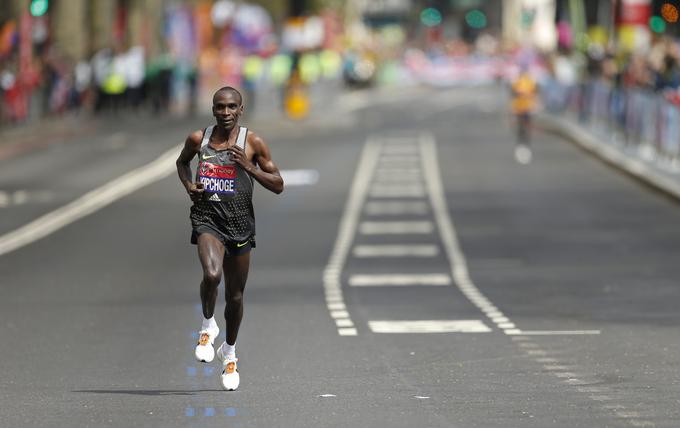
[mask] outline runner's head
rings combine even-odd
[[[213,115],[216,119],[217,125],[227,130],[230,130],[238,124],[238,120],[243,112],[242,96],[238,90],[228,85],[217,90],[213,97],[213,105],[212,109]]]

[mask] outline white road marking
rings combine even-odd
[[[330,311],[330,316],[335,319],[348,319],[349,315],[347,311],[345,310],[334,310]]]
[[[13,204],[16,205],[21,205],[25,204],[28,200],[29,199],[28,192],[24,190],[20,190],[13,193]]]
[[[415,176],[420,177],[422,174],[422,170],[418,167],[413,167],[407,168],[390,165],[384,165],[379,168],[376,168],[375,172],[376,176],[387,175],[410,176]]]
[[[425,196],[425,190],[422,186],[414,185],[397,186],[395,185],[384,185],[374,185],[370,191],[370,196],[376,198],[419,198]]]
[[[594,401],[609,401],[613,400],[613,398],[607,395],[590,395],[589,398]]]
[[[600,334],[600,330],[534,331],[521,330],[490,301],[479,290],[470,277],[466,258],[460,246],[455,227],[449,214],[443,188],[441,181],[436,144],[433,137],[429,134],[421,134],[420,138],[422,167],[430,199],[445,251],[449,259],[452,270],[454,281],[459,289],[468,299],[491,319],[505,334],[512,335],[581,335]]]
[[[379,164],[383,164],[380,166],[384,166],[384,164],[407,164],[410,166],[417,166],[419,159],[417,154],[413,154],[411,155],[382,155],[379,159]]]
[[[339,328],[338,330],[338,334],[341,336],[357,336],[358,332],[357,332],[356,328]]]
[[[394,215],[417,214],[421,215],[429,212],[428,206],[424,202],[416,201],[412,202],[402,201],[396,202],[368,202],[365,207],[365,212],[370,215]]]
[[[336,397],[336,395],[334,394],[322,394],[318,396],[324,398]]]
[[[413,159],[409,161],[398,161],[400,162],[392,161],[383,161],[378,164],[376,170],[390,171],[401,170],[406,170],[411,172],[409,173],[413,173],[413,171],[417,171],[420,162],[419,159]]]
[[[349,278],[349,286],[360,287],[383,286],[445,286],[451,284],[451,279],[449,275],[443,274],[367,274],[363,275],[354,275]]]
[[[415,145],[384,145],[381,151],[384,154],[419,154],[419,148]]]
[[[572,367],[563,365],[544,365],[544,367],[546,370],[555,371],[563,371],[567,370],[572,369]]]
[[[576,388],[576,390],[582,393],[601,393],[610,388],[604,387],[585,386],[581,386]]]
[[[423,184],[420,178],[416,179],[406,178],[401,177],[399,178],[386,178],[383,177],[374,179],[374,186],[380,186],[401,187],[408,186],[419,187],[423,187]]]
[[[380,180],[399,180],[403,181],[414,180],[419,180],[422,176],[422,172],[419,170],[409,170],[383,169],[377,169],[375,172],[375,179]]]
[[[513,328],[502,329],[501,324],[509,326],[513,323],[484,296],[472,281],[469,275],[466,258],[461,249],[453,222],[449,214],[442,184],[436,145],[433,137],[429,134],[422,134],[419,140],[422,152],[422,165],[430,199],[445,251],[448,257],[454,280],[458,288],[468,299],[491,319],[496,318],[504,318],[509,320],[502,323],[494,323],[505,332],[516,330]],[[489,315],[490,311],[494,315]]]
[[[429,320],[407,321],[390,321],[383,320],[379,321],[369,321],[369,327],[373,333],[450,333],[454,332],[467,333],[478,333],[491,332],[491,329],[487,327],[484,323],[478,320]]]
[[[12,206],[17,206],[35,202],[40,203],[45,203],[54,200],[55,196],[54,192],[43,190],[16,190],[12,192],[6,191],[0,191],[0,208]]]
[[[13,231],[0,236],[0,255],[6,254],[45,237],[66,226],[122,198],[166,177],[176,170],[175,161],[183,145],[181,144],[170,149],[158,157],[152,162],[131,171],[87,193],[73,201],[36,219]]]
[[[371,176],[377,162],[379,147],[374,140],[369,139],[364,146],[349,193],[348,199],[339,225],[338,233],[334,246],[323,274],[323,282],[326,300],[327,302],[340,303],[344,304],[341,289],[340,276],[348,255],[361,213],[362,206],[367,194]],[[330,315],[336,322],[337,331],[340,336],[356,336],[358,331],[354,327],[348,312],[329,309]]]
[[[336,324],[336,326],[341,328],[354,327],[354,326],[353,322],[349,319],[345,318],[346,319],[337,319],[335,320]]]
[[[333,303],[328,303],[327,305],[328,309],[332,311],[337,310],[346,310],[346,307],[344,303],[340,302],[337,302]]]
[[[383,222],[367,221],[360,224],[359,229],[360,233],[365,235],[388,234],[427,234],[432,233],[434,227],[432,222],[428,221],[387,221]]]
[[[605,404],[601,406],[606,409],[613,410],[619,409],[623,409],[626,407],[620,404]]]
[[[365,258],[366,257],[433,257],[439,254],[439,248],[435,245],[419,245],[405,244],[403,245],[359,245],[354,247],[353,254],[357,257]]]
[[[518,330],[521,332],[517,334],[528,335],[588,335],[597,335],[601,334],[601,330],[532,330]]]
[[[284,181],[285,187],[294,186],[298,186],[313,185],[317,183],[319,178],[319,171],[312,169],[299,169],[295,170],[281,170],[280,174]]]

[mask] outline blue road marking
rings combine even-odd
[[[196,367],[190,366],[191,367],[187,367],[186,371],[188,376],[196,376],[197,372],[197,371]]]
[[[209,407],[204,409],[204,416],[209,417],[211,417],[215,415],[215,409],[211,407]]]
[[[237,412],[236,408],[230,407],[224,409],[224,412],[226,416],[230,416],[231,417],[236,416]]]
[[[187,417],[191,417],[195,416],[195,409],[192,407],[187,407],[185,410],[185,416]]]
[[[212,376],[214,372],[214,368],[212,367],[204,367],[203,370],[203,374],[205,377]]]

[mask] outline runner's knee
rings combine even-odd
[[[243,293],[239,291],[240,292],[235,292],[229,293],[226,297],[227,304],[236,305],[242,305],[243,303]]]
[[[213,287],[218,287],[222,275],[222,271],[218,268],[207,268],[204,272],[203,280],[206,285]]]

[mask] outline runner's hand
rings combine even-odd
[[[227,149],[229,153],[231,160],[239,165],[243,168],[249,173],[252,172],[253,166],[251,162],[247,158],[245,151],[241,147],[237,146],[232,146]]]
[[[205,190],[203,184],[199,182],[195,182],[197,183],[192,183],[188,190],[189,195],[191,199],[193,202],[197,202],[201,200],[204,192]]]

